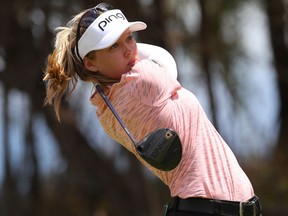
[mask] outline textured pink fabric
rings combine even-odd
[[[168,127],[174,129],[179,135],[182,143],[183,151],[182,159],[179,165],[173,170],[168,172],[160,171],[146,164],[136,153],[133,144],[98,93],[94,94],[91,98],[92,103],[97,106],[97,115],[104,129],[108,135],[121,144],[130,151],[146,166],[154,173],[169,187],[172,197],[177,196],[181,198],[194,197],[203,197],[239,201],[244,201],[250,198],[254,195],[253,189],[249,180],[239,165],[234,155],[228,146],[215,129],[206,116],[196,97],[190,92],[181,86],[176,79],[167,73],[168,68],[164,66],[147,59],[141,61],[136,64],[131,72],[123,75],[121,81],[104,90],[116,110],[137,141],[141,140],[145,136],[156,129]]]

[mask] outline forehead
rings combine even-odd
[[[127,40],[125,39],[133,33],[128,29],[127,29],[115,43],[109,47],[104,49],[99,50],[95,50],[94,53],[96,55],[98,55],[101,54],[99,55],[109,52],[111,47],[115,44],[121,43],[123,40]]]
[[[127,40],[125,39],[133,33],[128,29],[127,30],[123,32],[123,34],[119,37],[117,41],[109,47],[103,50],[107,50],[108,49],[115,44],[122,42],[123,40]]]
[[[116,43],[120,41],[120,40],[124,38],[125,40],[125,37],[130,36],[132,32],[128,29],[123,32],[123,33],[116,42]]]

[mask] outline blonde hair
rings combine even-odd
[[[47,82],[46,89],[46,97],[44,103],[46,105],[48,104],[53,106],[57,118],[60,122],[60,105],[63,97],[68,98],[74,90],[78,82],[79,78],[83,81],[87,82],[98,83],[103,86],[117,82],[117,80],[112,80],[103,76],[98,73],[92,72],[88,70],[84,67],[83,62],[79,60],[76,56],[74,52],[76,43],[76,35],[78,23],[82,16],[87,10],[85,10],[78,14],[73,19],[69,21],[65,27],[59,27],[55,29],[57,33],[55,39],[55,43],[53,52],[48,56],[48,61],[47,66],[44,70],[44,76],[43,81]],[[87,57],[91,59],[95,51],[93,51],[89,53],[88,52]],[[82,35],[86,29],[81,27],[80,31]]]

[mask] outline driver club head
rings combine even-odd
[[[152,166],[160,170],[164,171],[168,171],[172,170],[177,167],[177,166],[181,160],[182,154],[182,145],[180,139],[178,135],[174,130],[167,128],[164,128],[156,130],[148,135],[138,143],[136,143],[136,149],[138,154],[148,163]]]
[[[181,160],[182,156],[182,145],[179,137],[177,133],[171,129],[165,128],[159,129],[153,132],[148,135],[138,143],[137,143],[124,123],[119,116],[107,97],[98,83],[96,83],[95,86],[99,93],[110,109],[124,130],[134,144],[137,152],[147,163],[156,168],[163,171],[169,171],[177,167],[177,166]]]

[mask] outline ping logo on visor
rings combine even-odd
[[[119,19],[126,20],[126,19],[123,13],[119,12],[115,13],[117,14],[112,14],[105,18],[103,19],[105,20],[100,21],[98,25],[101,30],[104,31],[104,29],[107,25],[115,20]]]
[[[114,9],[105,12],[95,19],[82,35],[78,42],[78,46],[79,56],[82,59],[90,52],[94,50],[99,50],[107,48],[113,45],[128,28],[131,32],[143,30],[148,26],[143,22],[138,21],[134,22],[129,22],[124,15],[119,9]]]

